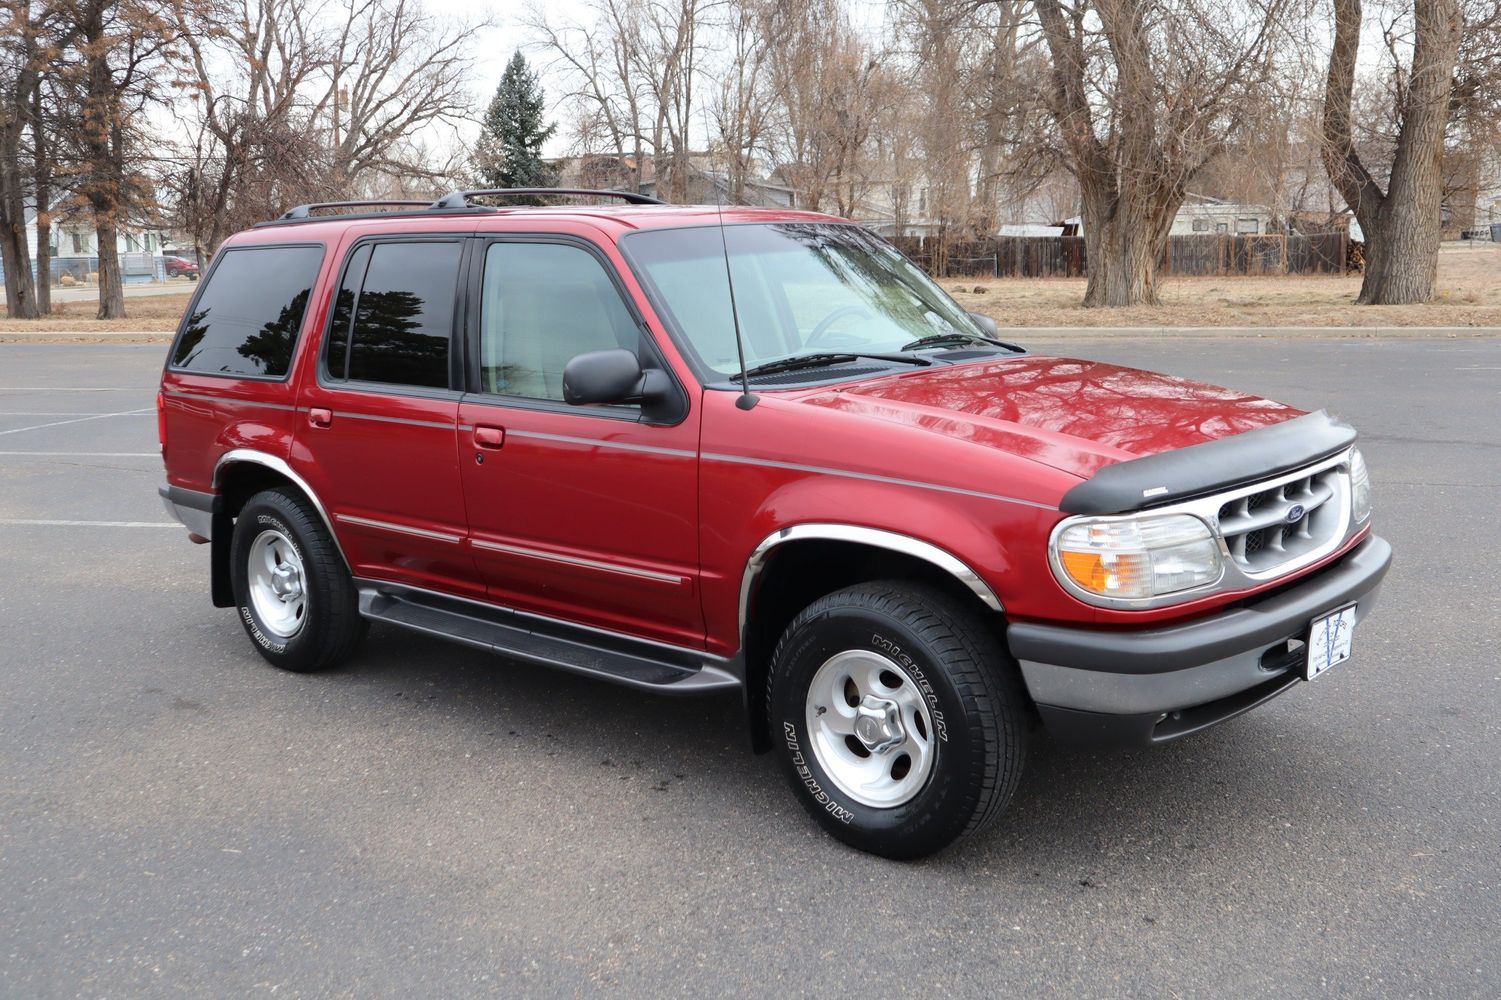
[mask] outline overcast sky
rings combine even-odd
[[[505,66],[518,47],[542,76],[541,81],[549,103],[549,114],[555,122],[561,118],[557,104],[562,88],[555,75],[548,72],[549,54],[533,46],[534,39],[520,26],[525,14],[531,6],[530,0],[498,0],[487,5],[457,0],[424,0],[428,10],[460,20],[481,18],[488,14],[494,25],[477,33],[472,51],[477,55],[476,72],[472,85],[481,112],[492,98]],[[885,17],[886,0],[852,0],[847,5],[856,24],[877,35]],[[571,20],[588,24],[594,19],[587,0],[545,0],[543,6],[549,18],[561,22]],[[557,133],[544,150],[549,155],[563,155],[570,139]],[[473,139],[474,128],[465,133],[465,140]]]

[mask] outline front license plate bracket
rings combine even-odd
[[[1303,669],[1303,680],[1311,680],[1317,678],[1333,667],[1350,658],[1357,605],[1352,603],[1313,620],[1307,638],[1307,655]]]

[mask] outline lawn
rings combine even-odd
[[[991,315],[1004,327],[1039,327],[1368,326],[1441,327],[1501,326],[1501,246],[1485,243],[1444,247],[1439,258],[1439,290],[1435,301],[1424,305],[1356,307],[1352,304],[1360,288],[1361,276],[1213,277],[1166,278],[1161,285],[1162,306],[1115,309],[1083,309],[1084,279],[954,279],[941,282],[966,309]]]
[[[54,304],[51,315],[44,319],[33,321],[12,320],[0,316],[0,334],[15,332],[96,332],[145,331],[169,334],[174,331],[188,304],[192,293],[133,296],[126,298],[126,318],[102,321],[95,318],[98,307],[97,300],[75,301]]]

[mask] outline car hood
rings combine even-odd
[[[934,367],[887,378],[810,393],[802,402],[912,426],[1026,457],[1085,479],[1102,466],[1235,435],[1301,416],[1305,411],[1253,395],[1173,376],[1086,360],[1031,355],[997,362]]]

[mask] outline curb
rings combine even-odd
[[[175,331],[98,331],[72,330],[68,331],[0,331],[0,343],[93,342],[99,342],[123,340],[144,342],[169,341],[175,336]]]

